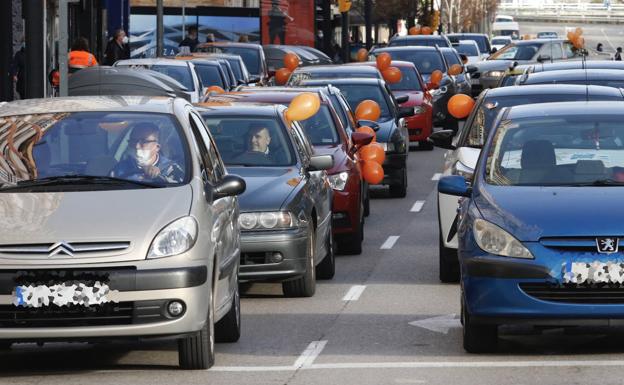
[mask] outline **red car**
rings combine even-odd
[[[332,229],[339,252],[347,254],[360,254],[362,250],[362,245],[364,226],[364,199],[366,195],[367,184],[363,181],[356,148],[371,143],[372,135],[353,132],[343,126],[328,94],[327,87],[311,88],[277,87],[264,88],[250,87],[237,92],[232,92],[209,97],[208,102],[222,101],[227,102],[255,102],[288,105],[294,97],[303,92],[316,92],[321,100],[321,107],[318,113],[311,118],[300,122],[314,147],[316,153],[324,155],[334,155],[334,165],[332,169],[327,170],[328,180],[333,190]]]
[[[399,106],[404,107],[414,107],[415,114],[409,117],[405,118],[408,130],[410,142],[418,142],[420,149],[433,150],[433,145],[426,140],[432,132],[432,127],[433,105],[432,98],[424,81],[413,63],[405,61],[392,61],[390,65],[401,69],[402,78],[399,83],[388,84],[393,93],[396,98],[406,95],[410,98]],[[365,65],[376,66],[376,62],[359,62],[347,64],[350,65]]]

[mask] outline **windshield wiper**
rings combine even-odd
[[[573,183],[565,184],[565,186],[579,187],[594,186],[598,187],[603,186],[609,187],[610,186],[624,186],[624,181],[618,181],[610,178],[606,178],[604,179],[598,179],[593,181],[587,182]]]
[[[59,185],[82,184],[130,184],[150,188],[162,187],[159,185],[140,181],[136,181],[120,178],[104,176],[76,175],[65,175],[38,179],[21,181],[16,184],[10,184],[0,188],[2,191],[33,187]]]

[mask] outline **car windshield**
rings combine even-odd
[[[534,186],[579,185],[597,185],[624,184],[624,127],[621,115],[592,114],[584,115],[575,115],[568,116],[540,116],[501,121],[497,130],[487,156],[486,171],[486,182],[495,185],[530,185]]]
[[[446,39],[442,38],[415,38],[417,39],[409,38],[403,38],[401,39],[395,39],[391,40],[388,46],[392,47],[393,46],[423,46],[436,47],[434,46],[443,47],[448,47],[449,45]]]
[[[455,49],[459,52],[457,53],[463,54],[467,56],[479,56],[479,52],[476,46],[472,44],[459,44]]]
[[[236,59],[225,59],[229,62],[237,81],[241,80],[245,80],[242,71],[240,63],[240,61]]]
[[[418,51],[388,51],[391,55],[393,60],[406,61],[412,62],[416,67],[421,75],[428,75],[437,69],[443,72],[447,71],[441,56],[438,52],[433,50],[429,51]]]
[[[509,43],[511,41],[508,39],[494,39],[490,42],[494,45],[505,45]]]
[[[521,105],[555,102],[584,101],[588,99],[585,93],[565,94],[540,94],[530,95],[516,95],[510,96],[485,98],[479,106],[467,132],[465,146],[481,148],[483,145],[498,114],[503,108]],[[613,95],[592,95],[590,100],[621,101],[621,97]]]
[[[150,69],[159,72],[171,77],[176,80],[183,85],[190,91],[196,91],[193,81],[191,72],[189,66],[182,66],[160,65],[153,65],[148,68]]]
[[[218,66],[209,65],[195,64],[196,71],[199,76],[202,83],[203,87],[218,86],[222,88],[226,88],[222,78]]]
[[[418,74],[414,68],[410,67],[398,67],[401,72],[401,81],[397,83],[387,83],[392,91],[422,91],[420,82],[418,78]]]
[[[261,61],[258,49],[253,49],[241,47],[225,46],[208,46],[199,49],[205,52],[210,52],[225,53],[235,55],[239,55],[242,59],[246,66],[249,73],[254,75],[259,76],[261,72]]]
[[[369,99],[378,103],[381,110],[381,116],[380,120],[386,121],[394,118],[391,114],[387,99],[385,97],[380,86],[376,85],[346,84],[337,85],[347,100],[352,110],[355,111],[360,102]]]
[[[327,105],[321,105],[320,110],[310,118],[299,122],[303,128],[310,141],[314,145],[330,145],[339,143],[337,128]]]
[[[532,60],[532,59],[538,51],[542,44],[533,44],[510,45],[501,49],[489,57],[488,60]]]
[[[461,61],[457,54],[453,51],[449,50],[444,50],[443,54],[446,61],[449,66],[456,64],[462,65]]]
[[[232,116],[216,116],[205,111],[202,116],[210,131],[216,143],[220,154],[225,164],[231,166],[264,167],[274,167],[289,166],[295,164],[295,159],[290,138],[283,127],[276,119],[264,117],[236,115]]]
[[[55,191],[61,191],[70,184],[73,191],[84,185],[111,188],[136,188],[142,185],[161,187],[185,183],[190,177],[190,169],[187,164],[187,148],[185,139],[175,119],[171,115],[153,113],[107,112],[78,112],[12,116],[0,118],[0,147],[3,151],[0,157],[0,190],[14,190],[21,187],[34,188],[54,186]]]

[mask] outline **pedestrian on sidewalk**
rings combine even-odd
[[[19,99],[25,99],[25,81],[24,77],[25,71],[25,44],[26,43],[22,42],[21,46],[14,56],[13,61],[11,67],[11,77],[15,84],[16,90],[19,95]]]
[[[617,47],[616,52],[614,56],[614,60],[617,61],[622,61],[622,47]]]
[[[599,52],[603,52],[603,45],[602,43],[598,43],[597,46],[596,51]]]
[[[198,36],[197,31],[198,33],[198,30],[196,26],[190,26],[188,29],[187,37],[183,40],[180,42],[179,47],[185,47],[183,46],[189,47],[189,48],[191,52],[195,52],[196,48],[199,43]]]
[[[128,43],[128,39],[124,30],[123,29],[119,29],[115,31],[113,37],[109,41],[106,48],[105,55],[104,64],[107,65],[112,66],[116,61],[128,59],[130,58],[130,51]]]
[[[78,37],[74,42],[69,53],[68,61],[69,63],[69,72],[73,73],[81,69],[89,67],[99,65],[94,55],[89,52],[89,48],[87,39],[83,37]]]

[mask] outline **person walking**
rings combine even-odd
[[[596,51],[599,52],[603,52],[603,45],[602,43],[598,43],[597,46]]]
[[[130,58],[130,51],[128,43],[128,39],[124,30],[123,29],[119,29],[115,31],[113,37],[109,41],[106,48],[105,55],[104,63],[103,64],[111,66],[118,60],[124,60]]]
[[[25,71],[25,44],[23,41],[21,46],[14,56],[11,68],[11,75],[12,79],[15,83],[16,90],[19,95],[19,99],[25,99],[25,81],[24,77]]]
[[[188,29],[187,37],[183,40],[180,42],[179,47],[189,47],[189,48],[191,52],[195,52],[196,48],[199,43],[198,36],[198,30],[196,26],[189,26]]]
[[[270,10],[268,11],[269,23],[268,27],[269,31],[269,44],[277,44],[276,39],[279,39],[280,43],[278,44],[286,44],[286,20],[288,19],[289,22],[293,22],[294,18],[292,17],[285,11],[280,8],[280,0],[272,0]]]
[[[69,63],[69,72],[73,73],[81,69],[89,67],[98,65],[97,60],[94,55],[89,52],[89,48],[87,39],[83,37],[78,37],[74,42],[69,53],[68,61]]]
[[[622,47],[617,47],[616,52],[614,56],[614,60],[617,61],[622,61]]]

